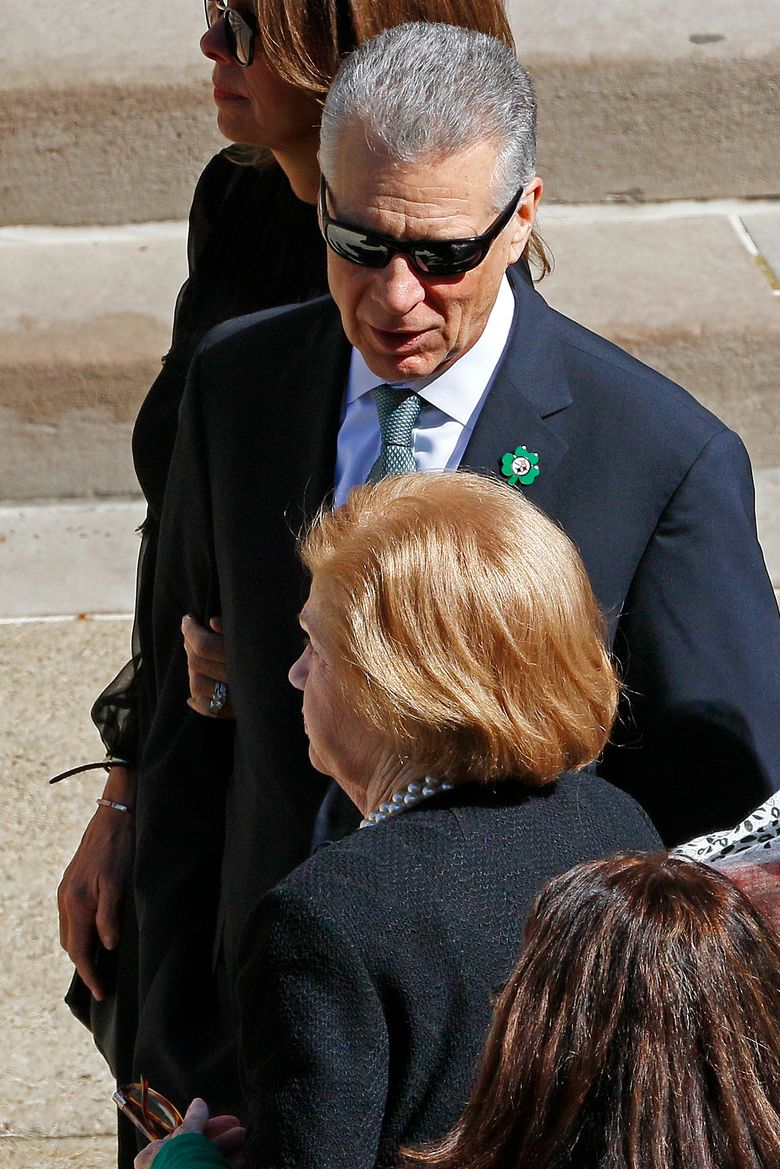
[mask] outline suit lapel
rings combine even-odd
[[[516,304],[510,335],[492,384],[461,461],[463,467],[500,476],[503,456],[521,446],[538,455],[539,474],[532,484],[517,486],[532,500],[548,512],[554,510],[556,477],[554,472],[569,448],[552,419],[570,405],[572,401],[558,343],[550,327],[548,306],[530,284],[529,280],[511,268],[508,273]]]

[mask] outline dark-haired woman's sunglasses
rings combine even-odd
[[[395,254],[407,256],[413,268],[422,275],[441,276],[454,276],[476,268],[485,259],[492,244],[514,215],[524,192],[524,185],[485,232],[470,238],[402,241],[333,219],[328,213],[326,205],[327,185],[323,176],[320,183],[319,212],[322,233],[329,247],[342,258],[359,265],[374,268],[384,268]]]
[[[242,13],[219,0],[205,0],[205,15],[208,28],[212,28],[218,20],[224,17],[226,38],[229,51],[237,64],[243,67],[249,66],[253,60],[255,39],[257,35],[257,27]]]

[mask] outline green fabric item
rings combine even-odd
[[[227,1169],[228,1164],[212,1141],[200,1133],[183,1133],[165,1142],[161,1147],[154,1160],[153,1169]]]
[[[381,441],[380,455],[371,469],[367,481],[373,483],[385,477],[414,472],[417,468],[414,456],[412,437],[422,406],[422,400],[417,394],[407,389],[399,389],[383,383],[373,389],[373,393],[380,425]]]

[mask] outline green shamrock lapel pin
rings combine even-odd
[[[538,453],[531,452],[524,446],[519,446],[512,452],[505,453],[501,460],[501,473],[506,479],[509,485],[514,486],[518,483],[525,485],[532,484],[540,473]]]

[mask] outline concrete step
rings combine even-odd
[[[780,77],[780,10],[774,0],[749,0],[733,8],[703,0],[638,4],[633,0],[588,0],[575,6],[567,0],[511,0],[507,3],[521,61],[530,69],[539,94],[539,173],[546,178],[548,197],[565,202],[639,202],[676,199],[762,196],[780,193],[780,156],[776,148],[778,125],[776,96]]]
[[[129,495],[137,490],[130,459],[129,437],[136,412],[168,346],[172,305],[185,272],[185,226],[181,223],[101,229],[0,229],[0,283],[7,292],[0,305],[0,417],[7,440],[0,450],[0,500]],[[780,398],[776,387],[780,362],[780,204],[732,201],[707,204],[687,203],[656,207],[552,207],[542,214],[541,227],[556,260],[555,272],[540,287],[549,302],[678,380],[743,435],[757,467],[780,467]]]
[[[3,589],[0,595],[0,620],[66,616],[127,615],[133,612],[135,573],[139,547],[138,527],[144,517],[145,509],[141,500],[98,502],[82,500],[66,503],[46,503],[14,507],[0,507],[0,561]]]
[[[124,496],[138,491],[130,454],[130,435],[140,402],[159,369],[161,356],[169,346],[172,307],[186,272],[185,225],[180,223],[85,232],[79,229],[0,231],[0,284],[6,290],[0,308],[0,424],[8,438],[0,454],[0,499],[95,495]]]
[[[132,613],[135,569],[139,538],[135,530],[144,513],[140,501],[103,502],[84,500],[69,502],[0,507],[0,576],[4,583],[0,598],[0,623],[47,619],[107,617]],[[757,517],[761,542],[774,587],[780,590],[780,468],[769,468],[755,472]]]
[[[780,13],[775,0],[746,0],[732,8],[699,0],[638,5],[632,0],[586,0],[575,6],[563,0],[510,0],[508,5],[521,58],[536,78],[540,105],[540,166],[550,198],[566,202],[647,201],[704,197],[756,197],[780,193],[776,95],[780,81]],[[152,17],[117,0],[70,0],[69,5],[48,6],[44,22],[35,6],[7,7],[0,15],[0,153],[4,159],[0,190],[0,224],[111,224],[179,218],[186,213],[194,181],[207,157],[222,143],[215,129],[209,82],[210,64],[200,56],[201,8],[190,0],[170,0]]]

